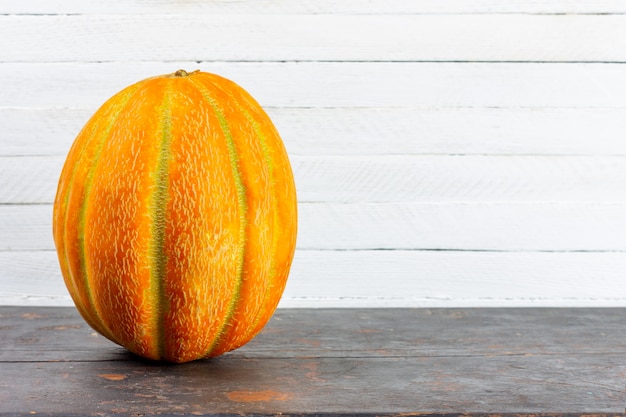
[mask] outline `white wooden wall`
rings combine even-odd
[[[183,68],[219,73],[241,84],[266,107],[281,132],[292,159],[299,194],[300,232],[292,273],[280,307],[321,306],[626,306],[626,2],[621,0],[266,0],[262,1],[148,0],[1,0],[0,5],[0,304],[72,305],[59,273],[51,235],[51,205],[63,159],[80,127],[103,101],[133,81]]]

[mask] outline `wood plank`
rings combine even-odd
[[[54,243],[52,237],[52,204],[45,204],[43,205],[0,205],[0,251],[46,250],[54,250]]]
[[[623,157],[477,156],[443,156],[418,155],[410,156],[369,157],[365,156],[293,157],[292,161],[300,202],[399,202],[538,201],[626,201],[626,165]]]
[[[462,417],[474,414],[487,416],[500,415],[493,410],[507,410],[507,416],[532,416],[561,417],[555,410],[565,410],[562,417],[585,416],[619,416],[624,407],[620,387],[623,355],[610,353],[598,360],[596,355],[579,355],[562,358],[550,356],[540,361],[522,356],[496,357],[489,360],[472,358],[444,357],[413,360],[398,358],[366,361],[352,358],[296,359],[246,359],[241,361],[222,359],[173,368],[137,362],[101,362],[97,364],[78,362],[68,367],[65,363],[31,364],[2,363],[0,367],[3,375],[0,409],[12,416],[47,413],[68,415],[81,403],[81,416],[101,416],[103,410],[118,416],[135,416],[140,413],[174,415],[294,415],[319,415],[321,410],[330,415],[365,416],[381,415]],[[428,409],[424,414],[413,410]]]
[[[3,185],[0,191],[0,202],[12,204],[20,201],[37,204],[44,203],[52,203],[55,196],[59,178],[65,157],[35,157],[34,159],[30,157],[0,157],[0,175],[3,179]]]
[[[264,15],[262,19],[256,14],[150,15],[112,15],[0,16],[0,48],[3,62],[33,62],[204,61],[476,61],[595,62],[626,62],[626,15],[527,15],[508,14],[504,15],[369,15],[365,14]]]
[[[298,248],[311,249],[366,250],[370,249],[449,250],[539,251],[626,251],[626,203],[586,203],[574,202],[552,203],[532,202],[460,203],[450,202],[446,203],[425,203],[301,204],[299,208],[299,227]]]
[[[272,0],[205,1],[201,0],[187,0],[183,2],[174,2],[166,0],[112,0],[105,3],[91,0],[33,0],[26,2],[19,0],[4,0],[0,5],[0,14],[99,14],[189,14],[187,15],[225,13],[284,14],[344,14],[348,13],[369,14],[394,14],[491,13],[524,13],[571,14],[626,13],[626,5],[620,0],[578,0],[574,2],[566,0],[509,0],[505,2],[497,0],[481,0],[477,1],[457,0],[424,0],[408,2],[404,0],[344,0],[340,2],[329,0],[292,0],[288,1]]]
[[[626,251],[626,203],[595,203],[575,202],[553,203],[530,202],[462,203],[370,203],[334,204],[300,203],[299,211],[298,249],[317,250],[366,250],[371,249],[533,251]],[[52,229],[52,205],[0,205],[0,251],[53,250]]]
[[[621,328],[625,309],[401,309],[279,310],[258,338],[241,349],[213,360],[174,366],[141,361],[91,333],[71,309],[33,309],[2,307],[0,313],[8,325],[0,328],[1,339],[10,343],[1,347],[0,413],[19,415],[54,413],[67,415],[75,411],[76,404],[81,404],[80,415],[124,415],[172,413],[190,415],[207,414],[277,414],[394,415],[400,413],[454,416],[469,413],[518,415],[533,413],[623,413],[623,349],[626,344]]]
[[[626,155],[626,143],[623,139],[623,133],[626,129],[626,109],[436,108],[272,108],[266,109],[282,136],[289,153],[295,155],[392,155],[420,154],[443,155],[452,154],[463,155]],[[0,156],[34,155],[65,155],[77,134],[93,113],[86,108],[0,108],[1,141]]]
[[[410,107],[439,108],[443,107],[604,108],[626,108],[626,87],[624,66],[619,64],[557,63],[474,63],[316,62],[261,62],[125,62],[121,63],[6,63],[0,66],[0,79],[4,79],[3,88],[0,92],[0,107],[83,107],[93,112],[108,98],[126,86],[150,76],[169,73],[183,67],[189,70],[199,69],[220,74],[242,85],[265,107]]]
[[[231,353],[243,358],[308,358],[315,357],[338,358],[354,357],[365,358],[447,356],[479,357],[489,355],[513,355],[610,354],[621,354],[626,346],[621,330],[625,308],[600,309],[596,308],[536,308],[532,309],[516,308],[453,308],[309,309],[290,309],[280,308],[265,330],[242,349]],[[0,316],[6,325],[0,328],[3,342],[0,352],[0,363],[9,360],[21,362],[131,361],[135,358],[91,329],[77,313],[74,307],[31,307],[1,306]],[[471,332],[460,334],[449,326],[473,328]],[[585,341],[584,345],[573,345],[570,340],[575,335]],[[329,323],[323,330],[311,327],[312,323]],[[505,352],[497,341],[507,340],[510,344]],[[337,321],[331,321],[338,315],[343,316]]]
[[[297,306],[411,306],[500,306],[621,305],[625,303],[623,278],[626,262],[623,252],[495,252],[399,251],[297,251],[286,293],[286,300],[298,301]]]
[[[496,306],[500,307],[575,306],[626,306],[623,273],[626,268],[625,252],[514,252],[430,251],[327,251],[297,250],[289,279],[280,307],[415,307]],[[0,263],[3,273],[0,277],[0,305],[72,305],[71,301],[63,283],[55,251],[34,251],[30,252],[0,252]]]
[[[310,156],[292,155],[291,160],[300,202],[339,202],[343,203],[366,202],[479,202],[512,201],[520,202],[537,201],[626,202],[626,157],[604,156],[472,156],[407,155],[387,156]],[[0,190],[0,203],[17,204],[53,202],[61,169],[65,158],[61,156],[27,157],[0,157],[0,176],[5,184]]]

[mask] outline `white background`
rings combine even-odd
[[[99,105],[122,88],[141,79],[183,68],[217,73],[238,82],[260,101],[274,120],[290,153],[298,188],[300,228],[296,256],[281,307],[430,306],[626,306],[626,1],[420,0],[156,1],[4,0],[0,4],[0,304],[33,305],[72,305],[59,271],[51,235],[51,210],[60,168],[76,134]]]

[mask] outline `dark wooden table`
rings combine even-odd
[[[160,364],[139,359],[93,332],[71,308],[0,307],[0,415],[120,415],[124,416],[163,415],[397,415],[526,414],[567,415],[596,414],[615,415],[624,412],[626,371],[626,309],[318,309],[279,310],[261,335],[241,349],[218,358],[179,365]]]

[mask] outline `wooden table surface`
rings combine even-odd
[[[160,364],[139,359],[93,332],[72,308],[0,307],[0,415],[115,415],[130,416],[155,415],[278,415],[390,415],[423,413],[433,415],[486,414],[613,415],[624,412],[626,371],[626,308],[497,309],[280,309],[260,336],[241,349],[218,358],[179,365]]]

